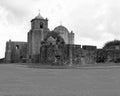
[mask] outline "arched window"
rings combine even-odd
[[[40,28],[43,28],[43,22],[40,22]]]
[[[15,49],[16,48],[17,51],[19,49],[19,45],[16,45]]]

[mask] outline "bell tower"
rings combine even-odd
[[[30,62],[34,62],[32,63],[37,62],[38,62],[40,51],[41,43],[44,39],[45,35],[49,32],[48,25],[48,19],[47,18],[45,19],[41,16],[40,11],[39,13],[35,18],[31,20],[31,28],[29,32],[28,33],[28,60],[30,60]]]
[[[31,29],[35,30],[44,29],[48,28],[48,19],[47,18],[45,19],[42,17],[40,13],[39,12],[38,16],[35,17],[35,18],[31,20]]]

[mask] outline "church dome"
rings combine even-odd
[[[59,26],[57,26],[54,30],[54,32],[61,33],[66,33],[67,32],[68,33],[69,32],[67,28],[61,25]]]

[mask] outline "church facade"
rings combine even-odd
[[[31,20],[31,28],[29,32],[28,33],[27,38],[27,42],[23,42],[13,41],[9,40],[6,44],[5,61],[6,63],[10,63],[25,62],[38,63],[40,62],[40,58],[43,58],[39,56],[42,56],[42,53],[44,54],[46,53],[41,52],[42,49],[43,51],[43,46],[47,46],[62,45],[62,44],[67,45],[74,45],[74,35],[73,31],[69,32],[67,28],[61,25],[56,27],[54,30],[50,31],[48,27],[48,20],[47,18],[45,19],[42,17],[40,13],[35,18]]]
[[[111,47],[114,49],[107,48],[106,50],[105,48],[101,49],[97,49],[97,47],[96,46],[82,45],[84,46],[74,44],[74,35],[73,31],[69,32],[67,28],[61,25],[54,28],[55,29],[51,31],[48,27],[48,20],[47,18],[45,19],[42,17],[40,13],[35,18],[31,20],[31,28],[27,36],[27,42],[12,41],[10,40],[6,42],[6,45],[5,58],[1,60],[1,62],[12,63],[30,63],[49,64],[63,65],[68,64],[94,64],[97,62],[116,62],[120,61],[120,48],[118,45],[117,47],[115,46]]]

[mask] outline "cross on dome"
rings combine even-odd
[[[45,19],[41,16],[40,11],[40,9],[37,17],[36,15],[37,20],[38,19]]]

